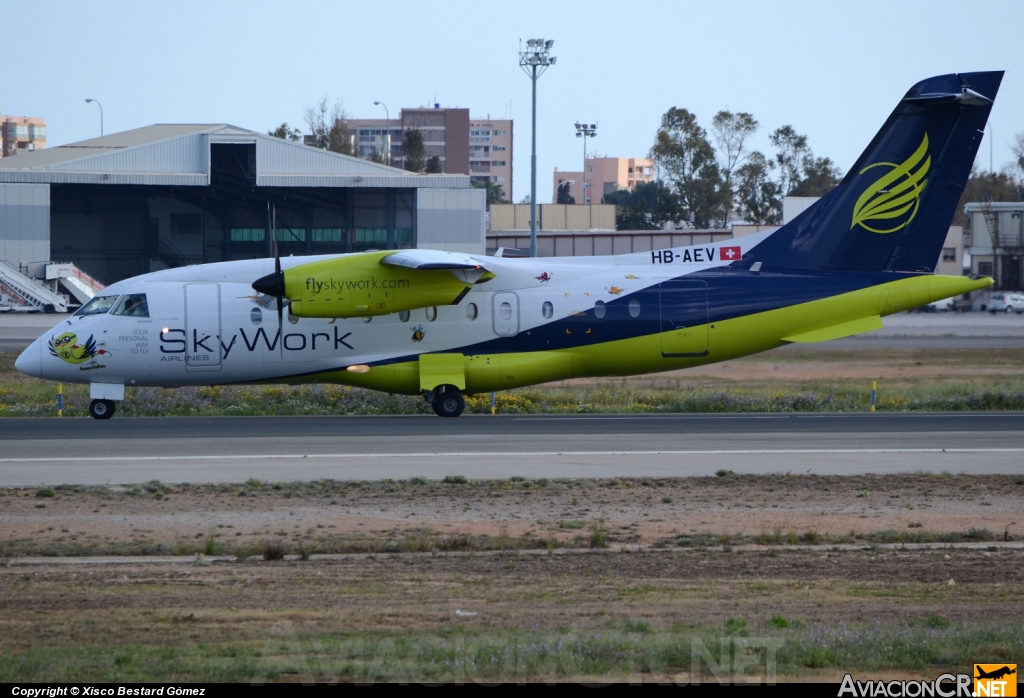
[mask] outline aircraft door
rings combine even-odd
[[[492,305],[493,325],[494,330],[497,335],[510,337],[516,335],[519,330],[519,313],[518,298],[516,294],[511,292],[496,292],[493,297]]]
[[[684,279],[674,279],[660,284],[661,326],[662,356],[667,357],[697,357],[709,355],[709,325],[707,284],[703,281]]]
[[[187,371],[218,371],[222,369],[220,290],[219,284],[209,283],[191,283],[185,285],[186,368]]]

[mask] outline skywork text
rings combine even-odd
[[[307,277],[305,284],[306,290],[318,294],[325,292],[339,293],[346,290],[395,289],[408,288],[410,284],[409,279],[380,279],[373,277],[362,279],[346,279],[340,280],[332,278],[319,280],[313,277]]]

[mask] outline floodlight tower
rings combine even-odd
[[[589,124],[577,122],[575,124],[577,137],[582,137],[584,147],[583,151],[584,155],[583,166],[583,182],[582,186],[583,196],[583,204],[587,204],[587,189],[588,185],[586,177],[586,139],[589,137],[596,137],[596,133],[597,124]]]
[[[531,234],[530,257],[537,257],[537,238],[536,213],[537,197],[536,182],[537,178],[536,167],[536,108],[537,80],[548,68],[556,63],[556,57],[548,55],[553,44],[554,40],[534,39],[527,40],[525,52],[520,46],[519,59],[519,64],[532,82],[532,145],[531,168],[531,194],[530,198],[531,212]]]

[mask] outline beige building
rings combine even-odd
[[[493,182],[501,186],[504,199],[511,201],[512,197],[513,171],[512,167],[513,141],[513,120],[471,119],[469,137],[470,176],[472,181]]]
[[[45,119],[36,117],[24,117],[0,115],[0,132],[2,148],[0,152],[0,157],[7,157],[45,148],[46,144],[46,126]]]
[[[652,160],[644,158],[623,158],[596,157],[584,159],[586,172],[576,171],[560,171],[556,166],[553,178],[552,202],[557,202],[558,187],[566,182],[570,182],[569,193],[577,204],[600,204],[606,194],[625,188],[632,189],[640,182],[650,182],[654,180],[654,166]],[[586,192],[584,196],[584,181]]]

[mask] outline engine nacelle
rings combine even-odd
[[[345,318],[382,315],[432,306],[457,304],[473,285],[472,277],[461,271],[418,269],[381,265],[382,258],[396,254],[392,251],[347,256],[300,265],[284,271],[284,294],[291,302],[291,314],[298,317],[321,318]]]

